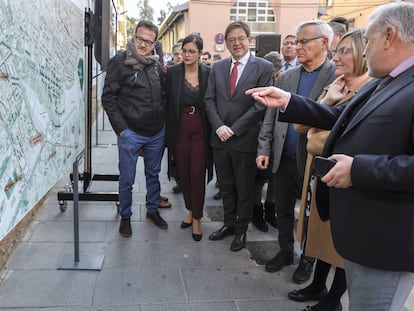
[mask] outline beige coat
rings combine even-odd
[[[316,183],[313,185],[310,208],[310,212],[306,237],[306,244],[305,255],[325,261],[335,267],[344,268],[344,263],[342,258],[337,252],[333,244],[329,221],[325,222],[321,221],[316,206]],[[311,178],[310,167],[314,156],[321,154],[324,145],[330,131],[320,130],[308,139],[307,148],[308,154],[305,171],[298,223],[296,231],[296,236],[299,243],[303,244],[304,228],[305,207],[307,194],[307,188]],[[355,93],[350,92],[334,106],[338,106],[348,101],[353,97]],[[309,127],[302,125],[295,125],[295,129],[300,133],[306,133]],[[361,83],[358,90],[372,79],[368,78]],[[326,95],[327,89],[326,87],[320,98],[322,98]]]

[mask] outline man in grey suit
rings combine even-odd
[[[404,303],[412,289],[414,278],[414,161],[414,25],[411,20],[414,15],[414,4],[406,2],[394,2],[377,7],[368,18],[368,25],[364,35],[367,45],[364,53],[367,60],[369,76],[376,77],[362,89],[345,105],[330,107],[273,87],[247,91],[257,100],[273,108],[279,107],[281,112],[279,118],[331,131],[324,146],[322,155],[337,162],[317,183],[317,208],[322,219],[331,221],[332,237],[336,249],[345,260],[346,281],[348,286],[350,311],[379,311],[402,310]]]
[[[262,58],[258,58],[250,54],[249,45],[252,40],[249,27],[245,22],[235,21],[228,25],[225,32],[225,38],[227,47],[231,53],[231,57],[215,62],[210,74],[207,91],[205,96],[206,112],[212,128],[211,140],[219,185],[223,197],[224,213],[224,224],[221,228],[210,235],[209,240],[221,240],[227,235],[236,233],[230,249],[237,252],[245,246],[247,228],[252,216],[254,182],[256,171],[255,161],[257,146],[257,139],[265,111],[264,107],[245,95],[246,90],[255,86],[271,86],[273,69],[272,64]]]
[[[294,208],[298,194],[302,189],[303,175],[306,159],[306,134],[301,135],[295,131],[292,123],[277,122],[277,113],[275,109],[268,109],[260,132],[256,163],[259,169],[268,168],[270,155],[273,147],[273,164],[276,212],[278,219],[278,237],[280,249],[279,253],[267,263],[265,269],[269,272],[277,272],[285,266],[293,263],[294,225]],[[301,65],[282,73],[277,81],[276,86],[287,91],[295,92],[315,100],[321,93],[324,87],[330,84],[335,78],[335,65],[327,59],[327,52],[333,36],[332,28],[325,22],[320,20],[304,21],[297,26],[296,39],[297,58]],[[298,266],[292,278],[295,283],[302,283],[309,279],[313,270],[314,259],[302,255]]]

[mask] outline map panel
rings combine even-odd
[[[84,10],[69,0],[1,0],[0,5],[0,225],[0,241],[17,224],[72,166],[76,156],[83,151],[84,137],[84,101],[83,97],[84,79],[84,48],[83,44],[84,22]]]

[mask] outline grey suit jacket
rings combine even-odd
[[[272,108],[268,108],[259,134],[258,143],[257,155],[263,155],[270,156],[273,150],[273,156],[272,171],[276,172],[279,166],[288,126],[288,123],[278,121],[278,109]],[[331,83],[335,78],[335,64],[327,59],[323,65],[308,98],[316,100],[322,92],[323,88]],[[301,65],[282,73],[277,81],[276,86],[286,91],[294,93],[296,92],[299,84],[302,67]],[[297,155],[299,163],[298,164],[304,168],[304,164],[306,160],[306,150],[302,150],[306,145],[306,137],[302,134],[299,140]]]
[[[262,105],[254,101],[252,97],[244,94],[246,90],[254,87],[271,85],[273,68],[271,63],[261,58],[250,55],[249,59],[237,84],[233,94],[231,97],[229,88],[230,84],[230,77],[231,57],[227,58],[215,63],[210,74],[205,98],[206,112],[212,128],[210,143],[213,148],[224,148],[229,146],[235,150],[245,152],[256,152],[257,148],[257,138],[266,108]],[[226,125],[230,127],[235,134],[232,138],[223,143],[217,136],[216,131],[221,125]]]

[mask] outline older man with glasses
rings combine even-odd
[[[295,221],[294,210],[297,198],[302,189],[305,165],[307,156],[306,147],[306,133],[300,134],[296,132],[292,123],[279,122],[276,110],[268,109],[260,132],[256,163],[259,169],[266,169],[269,165],[270,154],[273,152],[274,191],[276,212],[278,221],[278,239],[280,250],[276,256],[267,263],[265,269],[269,272],[276,272],[293,263],[294,227]],[[335,78],[335,64],[327,59],[327,52],[333,37],[333,32],[331,28],[326,22],[319,20],[301,22],[297,27],[296,38],[292,43],[296,47],[297,57],[300,65],[281,73],[276,83],[279,88],[296,93],[312,99],[317,99],[324,87],[330,84]],[[313,270],[314,259],[302,255],[298,266],[292,277],[293,281],[299,284],[308,280]]]

